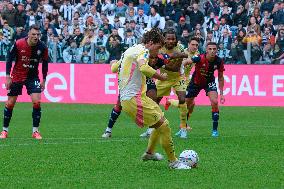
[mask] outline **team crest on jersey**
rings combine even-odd
[[[40,55],[41,53],[41,51],[39,49],[37,52],[37,55]]]

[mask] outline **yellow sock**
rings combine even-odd
[[[174,99],[169,99],[169,103],[170,102],[172,106],[177,107],[179,106],[179,101]]]
[[[178,159],[176,157],[175,154],[173,141],[171,135],[171,129],[170,129],[168,120],[163,121],[165,122],[156,130],[159,132],[160,136],[160,141],[162,146],[166,153],[169,160],[170,161],[174,161]]]
[[[180,119],[180,128],[186,128],[187,114],[187,107],[186,103],[182,104],[179,104]]]
[[[148,142],[147,152],[152,154],[153,152],[154,154],[155,148],[156,146],[159,141],[160,135],[158,130],[156,129],[154,129],[151,134]]]

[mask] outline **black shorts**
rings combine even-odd
[[[156,90],[157,92],[156,84],[155,86],[155,81],[151,78],[146,78],[147,90],[147,91],[152,90]]]
[[[186,98],[190,98],[197,97],[199,93],[202,89],[204,89],[206,93],[206,97],[208,93],[208,92],[212,91],[216,91],[217,93],[217,87],[215,81],[208,83],[207,84],[205,87],[200,87],[202,86],[197,85],[192,81],[191,81],[187,88],[186,93]]]
[[[22,95],[22,89],[24,84],[27,90],[27,94],[29,95],[33,93],[41,93],[42,91],[41,92],[40,80],[37,78],[33,78],[35,79],[27,79],[26,81],[22,82],[12,82],[11,87],[10,85],[10,90],[9,90],[7,95],[10,96],[15,96]]]

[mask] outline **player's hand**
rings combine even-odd
[[[225,99],[224,95],[220,95],[220,103],[223,104],[225,103]]]
[[[111,66],[119,60],[113,60],[110,62],[110,66]]]
[[[10,90],[10,87],[12,83],[12,80],[10,76],[6,76],[6,81],[5,86],[7,90]]]
[[[163,73],[159,75],[161,76],[160,80],[163,81],[164,81],[168,79],[168,77],[167,73]]]
[[[45,81],[41,81],[40,85],[42,93],[45,89]]]

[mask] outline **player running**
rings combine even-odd
[[[126,50],[122,59],[119,74],[119,81],[120,99],[123,111],[125,111],[136,123],[140,127],[148,126],[149,127],[155,128],[149,139],[147,150],[142,157],[143,161],[152,160],[158,161],[164,159],[161,155],[155,152],[156,145],[160,141],[169,161],[169,167],[173,169],[190,169],[190,167],[177,160],[175,155],[173,142],[171,136],[171,131],[168,120],[164,116],[164,114],[156,102],[155,102],[150,98],[146,96],[146,77],[150,77],[162,80],[167,80],[166,76],[160,74],[154,69],[148,65],[149,58],[149,54],[156,54],[161,47],[162,47],[164,38],[160,33],[158,29],[154,28],[144,34],[142,40],[143,44],[136,45]]]
[[[192,59],[187,59],[184,63],[185,66],[189,64],[195,63],[195,70],[187,90],[186,100],[189,107],[193,107],[195,97],[197,97],[199,93],[202,89],[205,90],[206,94],[209,98],[212,108],[212,119],[213,123],[212,136],[217,137],[219,136],[218,129],[219,111],[218,100],[218,94],[214,75],[214,71],[218,69],[218,79],[220,94],[220,102],[222,105],[225,101],[223,94],[224,83],[224,79],[223,72],[225,71],[224,64],[221,58],[216,55],[217,51],[217,44],[213,42],[209,42],[206,47],[206,53],[197,56],[193,56]]]
[[[6,66],[6,81],[5,85],[8,92],[8,99],[5,106],[4,111],[3,130],[1,133],[0,138],[8,138],[8,129],[9,125],[12,115],[13,109],[17,100],[18,96],[22,94],[22,89],[25,84],[28,95],[30,95],[33,106],[33,110],[32,114],[33,122],[32,137],[36,139],[43,139],[38,129],[39,127],[41,116],[41,93],[45,88],[45,83],[48,70],[48,50],[43,42],[39,41],[40,33],[39,27],[35,25],[31,25],[29,30],[28,37],[16,41],[7,57]],[[40,81],[39,76],[39,72],[38,68],[40,60],[42,63],[42,81]],[[13,68],[11,76],[10,76],[12,65],[13,60],[15,60],[15,64]]]

